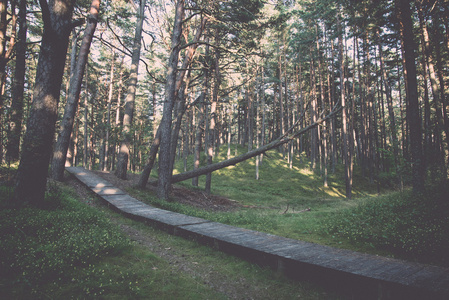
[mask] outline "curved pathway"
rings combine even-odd
[[[198,242],[258,264],[268,266],[296,279],[310,281],[338,291],[354,299],[449,299],[449,269],[445,268],[371,255],[290,239],[269,234],[231,226],[156,208],[142,202],[130,196],[125,192],[115,187],[107,181],[80,167],[66,167],[67,171],[76,177],[110,206],[128,216],[154,225],[172,234],[196,240]]]

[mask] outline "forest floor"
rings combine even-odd
[[[204,191],[198,190],[191,190],[181,186],[174,185],[170,195],[171,202],[172,201],[192,206],[198,208],[210,211],[232,211],[241,206],[238,202],[219,195],[206,194]],[[115,186],[125,191],[129,188],[136,186],[140,175],[136,174],[128,174],[128,180],[122,180],[116,177],[113,173],[104,171],[92,171],[97,175],[108,181]],[[157,181],[153,180],[147,184],[146,189],[156,194],[157,185]]]
[[[198,278],[206,285],[212,289],[224,295],[229,299],[265,299],[267,291],[259,285],[252,283],[246,278],[242,276],[237,280],[228,277],[217,270],[213,262],[203,262],[191,255],[185,255],[185,250],[175,244],[168,244],[140,227],[134,226],[113,214],[109,214],[112,223],[118,225],[123,232],[132,240],[139,244],[169,263],[174,272],[181,272],[193,277]],[[216,211],[230,211],[235,209],[240,205],[234,201],[221,196],[207,195],[201,191],[194,191],[179,187],[174,187],[172,196],[172,200],[204,209]],[[129,174],[128,180],[119,180],[115,175],[108,172],[102,172],[96,171],[95,173],[122,190],[134,186],[138,179],[138,175]],[[86,203],[92,206],[101,206],[100,200],[95,198],[92,202],[92,193],[73,177],[69,177],[65,182],[73,187],[81,199],[85,199]],[[147,188],[154,191],[156,187],[150,183]],[[326,293],[322,291],[321,297],[327,298]]]

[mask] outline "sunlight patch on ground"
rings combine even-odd
[[[332,197],[343,197],[345,196],[342,192],[337,189],[333,187],[329,187],[325,188],[326,195],[327,194]]]
[[[299,170],[301,174],[309,176],[313,176],[314,174],[314,173],[311,169],[307,168],[298,169],[300,168],[297,169]]]

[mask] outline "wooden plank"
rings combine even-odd
[[[66,167],[66,170],[73,174],[82,182],[90,188],[96,188],[113,187],[113,185],[109,182],[82,168],[78,167]]]
[[[108,182],[81,168],[71,167],[66,169],[100,196],[105,202],[128,216],[150,223],[173,234],[192,239],[220,250],[243,258],[249,261],[268,266],[280,271],[291,277],[315,282],[340,291],[355,299],[449,299],[449,269],[440,267],[402,261],[395,259],[371,255],[295,240],[247,229],[240,228],[168,211],[150,206],[128,195],[123,191],[114,187]]]

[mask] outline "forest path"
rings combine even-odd
[[[243,258],[251,262],[267,266],[284,273],[289,276],[302,280],[307,280],[339,291],[356,299],[449,299],[449,269],[440,267],[408,262],[396,259],[381,257],[294,240],[260,232],[235,227],[156,208],[139,201],[91,172],[79,167],[69,167],[65,169],[77,178],[109,205],[129,217],[147,222],[174,235],[185,237],[227,253]]]

